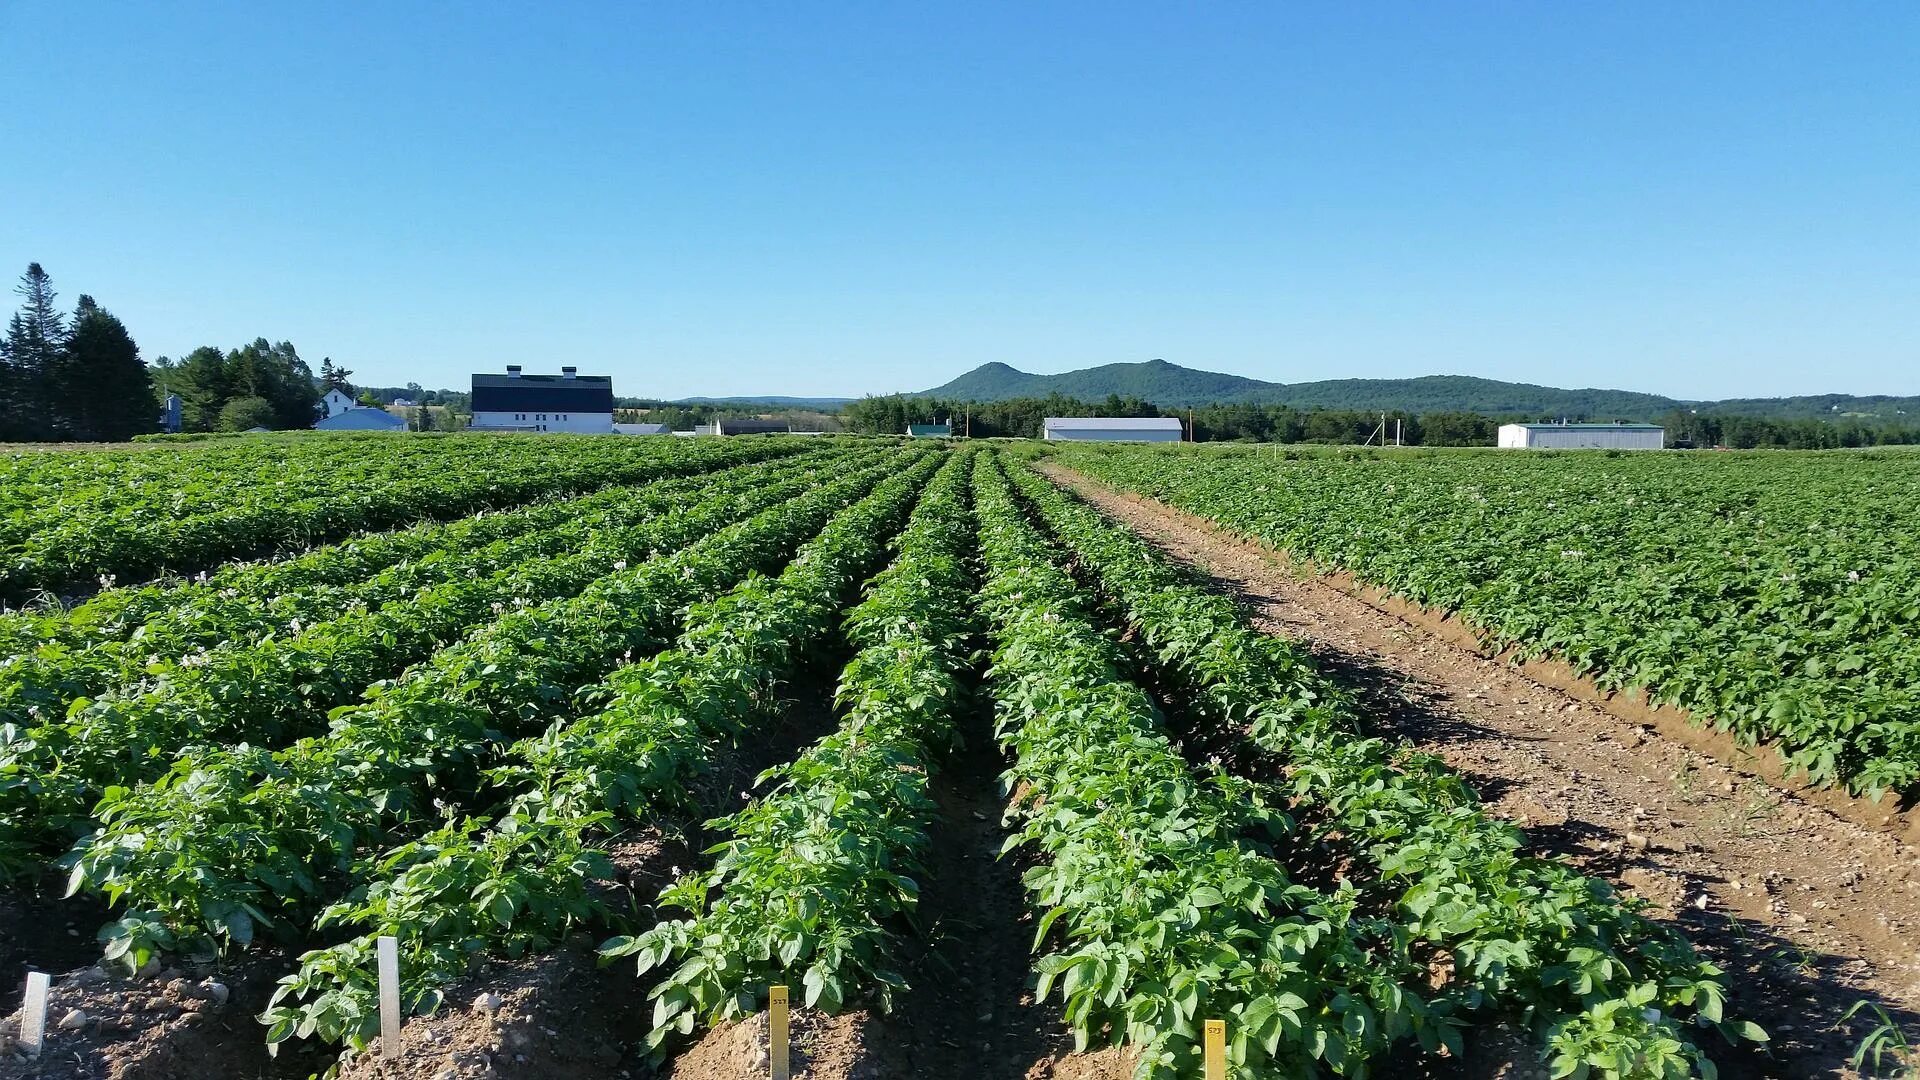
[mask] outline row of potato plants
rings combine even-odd
[[[59,718],[29,726],[0,726],[0,871],[31,872],[34,853],[69,842],[93,822],[92,805],[104,792],[157,778],[169,769],[179,748],[207,740],[275,745],[319,728],[328,710],[353,700],[373,684],[511,610],[572,593],[623,565],[691,544],[743,513],[753,513],[810,489],[841,463],[796,470],[777,464],[751,468],[718,484],[711,478],[665,483],[637,494],[631,506],[562,531],[579,550],[561,557],[525,557],[480,576],[459,576],[377,609],[357,607],[286,636],[234,642],[148,665],[143,678],[91,699],[75,699]]]
[[[75,454],[86,463],[55,472],[42,469],[22,495],[25,505],[0,506],[0,550],[14,550],[83,517],[107,519],[160,512],[177,519],[222,511],[234,497],[275,492],[282,499],[332,497],[414,476],[420,469],[481,470],[492,467],[522,468],[527,450],[478,438],[421,440],[407,439],[353,440],[306,436],[264,442],[229,444],[222,450],[189,445],[132,454],[120,448]],[[298,489],[290,488],[288,477],[299,477]]]
[[[1713,1072],[1693,1041],[1692,1031],[1715,1027],[1729,1038],[1766,1038],[1755,1026],[1724,1021],[1722,972],[1699,959],[1681,936],[1637,913],[1635,904],[1557,861],[1524,857],[1520,835],[1484,812],[1470,788],[1438,759],[1365,736],[1350,698],[1294,643],[1250,628],[1235,602],[1158,554],[1145,541],[1024,468],[1017,473],[1016,486],[1115,606],[1155,675],[1197,720],[1218,730],[1240,731],[1286,771],[1288,804],[1324,857],[1346,860],[1360,910],[1398,926],[1436,974],[1433,992],[1464,1019],[1498,1018],[1530,1026],[1547,1048],[1555,1076],[1586,1068],[1608,1077],[1668,1077]]]
[[[138,492],[164,487],[177,476],[179,455],[189,454],[195,462],[238,472],[249,472],[255,483],[264,483],[263,474],[250,473],[252,464],[282,463],[298,459],[335,460],[347,466],[364,461],[370,454],[415,455],[444,458],[456,448],[425,445],[433,440],[399,440],[362,433],[289,433],[270,439],[171,440],[172,455],[140,443],[98,446],[81,452],[12,446],[0,456],[0,508],[11,512],[53,494],[83,505],[91,500],[112,500],[123,487]],[[498,453],[497,449],[475,444],[457,448],[473,455]]]
[[[1564,660],[1608,690],[1639,692],[1749,742],[1772,742],[1789,768],[1820,784],[1840,783],[1861,796],[1920,798],[1920,567],[1920,474],[1910,454],[1863,452],[1686,455],[1445,453],[1253,455],[1241,452],[1076,451],[1062,459],[1099,480],[1170,503],[1242,534],[1432,607],[1457,613],[1494,647]]]
[[[179,517],[221,505],[222,488],[214,484],[183,482],[182,463],[196,477],[221,476],[236,486],[267,486],[277,483],[285,471],[310,462],[326,468],[304,489],[307,494],[336,491],[389,474],[394,459],[463,460],[468,454],[450,455],[450,448],[389,439],[391,446],[370,450],[366,440],[331,439],[233,440],[156,452],[149,448],[125,446],[86,452],[35,451],[0,453],[0,546],[11,546],[14,541],[80,513],[115,513],[159,507]]]
[[[270,1045],[310,1036],[363,1048],[377,1031],[377,990],[372,962],[377,937],[391,934],[401,942],[402,996],[410,1013],[435,1009],[443,989],[486,955],[513,955],[548,947],[581,924],[618,922],[603,884],[611,874],[610,860],[595,844],[626,819],[647,819],[696,810],[698,782],[722,747],[750,737],[781,708],[780,693],[830,637],[835,614],[878,563],[936,461],[929,459],[879,485],[871,495],[841,512],[776,577],[750,577],[723,595],[692,607],[677,647],[618,669],[585,697],[601,703],[599,710],[514,745],[487,778],[492,801],[506,806],[497,816],[457,819],[423,837],[361,860],[353,875],[361,884],[319,916],[318,928],[357,932],[344,942],[303,955],[298,969],[281,980],[264,1020]]]
[[[1138,1050],[1140,1078],[1198,1074],[1202,1020],[1225,1019],[1231,1032],[1229,1064],[1249,1075],[1366,1075],[1382,1054],[1409,1037],[1428,1049],[1460,1050],[1459,1026],[1448,1002],[1425,999],[1425,971],[1413,964],[1395,927],[1359,910],[1359,898],[1348,884],[1325,893],[1291,880],[1272,852],[1292,840],[1293,823],[1266,787],[1217,770],[1192,768],[1170,739],[1151,696],[1123,675],[1121,650],[1099,625],[1092,598],[1059,564],[1060,555],[1028,521],[997,461],[985,456],[976,472],[975,503],[988,577],[982,598],[993,649],[988,678],[1001,743],[1014,759],[1003,780],[1017,828],[1006,847],[1032,863],[1022,877],[1037,917],[1038,998],[1058,993],[1078,1044],[1124,1042]]]
[[[362,534],[281,559],[228,563],[196,575],[105,589],[70,607],[34,608],[0,614],[0,659],[42,651],[73,652],[151,632],[148,624],[180,609],[223,608],[231,603],[262,606],[288,596],[362,581],[391,567],[560,526],[579,513],[611,506],[629,497],[630,484],[616,484],[584,496],[563,488],[525,505],[481,512],[449,522],[427,521],[393,531]],[[737,439],[704,459],[714,474],[771,459],[766,443]],[[843,451],[815,450],[808,457]]]
[[[580,499],[484,517],[516,526],[489,542],[475,543],[474,530],[445,525],[418,530],[434,534],[435,547],[410,544],[411,556],[356,579],[269,592],[264,581],[249,582],[250,587],[152,589],[161,608],[144,617],[131,634],[91,622],[92,635],[71,620],[49,620],[44,639],[0,659],[0,722],[26,726],[67,712],[73,699],[97,695],[107,688],[162,684],[182,671],[221,666],[257,648],[270,650],[308,631],[319,637],[381,639],[394,632],[393,619],[403,621],[399,637],[431,641],[459,623],[408,624],[406,606],[431,607],[439,595],[427,590],[454,581],[486,611],[486,590],[471,586],[478,578],[506,584],[514,571],[539,560],[568,556],[610,530],[632,528],[699,495],[716,482],[727,491],[737,476],[782,477],[813,459],[799,457],[635,488],[614,488]],[[275,667],[272,661],[241,661],[244,668]],[[390,648],[403,657],[408,648],[395,639]],[[501,590],[501,598],[515,594],[510,584]],[[365,633],[355,633],[354,623],[368,624]]]
[[[714,443],[688,440],[561,439],[547,444],[536,438],[505,439],[472,461],[462,445],[491,436],[476,435],[428,442],[426,446],[455,452],[456,460],[437,461],[433,455],[374,453],[379,469],[351,486],[332,491],[326,479],[334,466],[296,456],[267,484],[222,468],[197,469],[190,454],[180,460],[175,495],[196,489],[217,489],[222,496],[213,508],[183,515],[172,514],[164,491],[159,504],[101,512],[80,507],[0,550],[0,603],[107,579],[150,576],[166,569],[189,571],[255,552],[308,547],[323,540],[424,519],[462,517],[484,509],[518,504],[560,491],[586,491],[609,485],[704,471]],[[806,447],[780,445],[773,452],[801,452]]]
[[[603,957],[634,957],[640,975],[655,974],[649,1048],[659,1055],[671,1037],[758,1011],[769,984],[787,981],[801,986],[804,1006],[834,1012],[858,996],[888,1007],[905,982],[898,965],[899,934],[911,924],[937,807],[926,789],[936,757],[952,747],[955,717],[967,704],[973,648],[970,488],[971,452],[958,452],[929,487],[899,542],[896,560],[867,586],[865,597],[842,621],[843,634],[857,651],[841,672],[835,699],[842,714],[838,729],[790,763],[768,770],[759,781],[778,786],[739,812],[709,824],[724,835],[711,868],[689,871],[662,891],[658,906],[690,913],[604,945]]]
[[[671,641],[688,604],[721,593],[749,574],[777,566],[846,504],[910,462],[905,458],[850,474],[729,526],[681,550],[602,576],[577,594],[513,611],[462,643],[442,650],[398,678],[369,688],[364,702],[334,711],[330,731],[275,751],[243,745],[188,749],[167,775],[139,788],[108,790],[98,810],[103,826],[73,851],[71,888],[97,891],[130,912],[106,931],[112,954],[138,959],[159,948],[246,944],[262,926],[295,941],[315,905],[325,902],[358,852],[408,832],[478,790],[491,747],[572,708],[576,689]]]

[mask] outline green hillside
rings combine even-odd
[[[1083,400],[1100,400],[1112,395],[1141,398],[1166,408],[1237,403],[1288,405],[1297,408],[1399,411],[1414,413],[1471,412],[1487,415],[1556,416],[1603,419],[1653,419],[1683,408],[1706,413],[1783,418],[1863,418],[1907,421],[1920,415],[1920,397],[1825,395],[1787,398],[1690,401],[1626,390],[1589,388],[1571,389],[1454,375],[1440,375],[1403,379],[1343,379],[1284,384],[1188,368],[1158,359],[1141,363],[1116,363],[1052,375],[1031,374],[997,362],[985,364],[921,395],[953,401],[988,402],[1059,394]]]
[[[1113,395],[1136,397],[1169,406],[1193,405],[1217,402],[1262,400],[1253,396],[1277,385],[1238,376],[1197,370],[1157,360],[1140,363],[1115,363],[1053,375],[1039,375],[1022,372],[1003,363],[987,363],[938,388],[926,392],[926,396],[983,402],[1060,394],[1088,401]]]
[[[1682,406],[1676,399],[1630,391],[1592,388],[1568,389],[1463,376],[1440,375],[1405,379],[1340,379],[1284,385],[1273,384],[1241,400],[1309,408],[1381,410],[1404,410],[1417,413],[1456,411],[1490,414],[1560,415],[1617,418],[1651,417]]]

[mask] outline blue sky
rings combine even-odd
[[[67,302],[85,291],[125,318],[149,357],[265,336],[344,361],[363,383],[464,386],[466,373],[512,363],[613,373],[620,394],[846,394],[927,388],[989,359],[1040,372],[1151,358],[1280,381],[1448,373],[1714,397],[1823,392],[1920,393],[1920,3],[1874,4],[927,4],[421,5],[0,3],[0,272],[42,261]]]

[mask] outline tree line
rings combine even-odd
[[[873,434],[900,434],[911,424],[952,422],[955,433],[983,437],[1039,438],[1044,417],[1180,417],[1193,440],[1283,443],[1362,444],[1401,441],[1404,445],[1438,447],[1494,446],[1501,424],[1546,420],[1534,415],[1491,415],[1459,411],[1425,412],[1306,408],[1269,404],[1226,404],[1167,410],[1141,398],[1113,395],[1095,402],[1055,394],[1042,398],[1009,399],[984,403],[906,395],[870,396],[846,405],[841,416],[848,430]],[[1807,449],[1920,444],[1920,427],[1842,418],[1835,420],[1785,419],[1675,412],[1660,419],[1670,446]]]
[[[1141,398],[1112,395],[1095,402],[1054,394],[1045,397],[1010,399],[981,403],[902,395],[865,398],[847,405],[841,414],[849,431],[902,434],[909,424],[951,422],[956,433],[982,437],[1040,438],[1044,417],[1179,417],[1194,440],[1296,443],[1354,443],[1392,441],[1397,433],[1406,445],[1449,446],[1492,445],[1500,419],[1469,413],[1441,412],[1421,415],[1330,409],[1301,409],[1283,405],[1227,404],[1167,410]]]
[[[39,263],[30,263],[15,289],[22,301],[0,341],[0,442],[49,441],[121,441],[160,430],[167,396],[180,396],[182,432],[237,432],[256,428],[305,429],[317,420],[321,395],[336,387],[354,397],[350,371],[324,358],[318,378],[290,342],[269,343],[264,337],[230,351],[206,345],[177,360],[161,355],[148,366],[124,323],[86,294],[70,314],[60,309],[50,276]],[[420,408],[414,426],[432,427],[431,414]]]
[[[162,356],[154,364],[154,379],[162,394],[178,394],[182,403],[181,428],[182,432],[245,431],[255,428],[286,429],[310,427],[316,418],[319,396],[314,373],[289,342],[271,344],[263,337],[242,347],[225,351],[213,346],[202,346],[176,361]]]
[[[1831,449],[1920,444],[1920,427],[1843,416],[1836,419],[1789,419],[1713,413],[1698,413],[1676,410],[1658,420],[1666,430],[1669,444],[1703,447],[1723,446],[1733,449]]]
[[[88,295],[81,295],[71,316],[59,309],[51,278],[38,263],[31,263],[14,291],[23,298],[20,309],[10,318],[4,339],[0,339],[0,441],[118,441],[158,429],[158,409],[150,376],[125,325]]]

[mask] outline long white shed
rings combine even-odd
[[[1108,418],[1075,418],[1048,417],[1043,420],[1043,438],[1047,440],[1179,442],[1183,440],[1184,432],[1181,420],[1176,417]]]
[[[1498,447],[1530,449],[1645,449],[1658,450],[1664,447],[1664,428],[1654,425],[1622,424],[1505,424],[1498,429]]]

